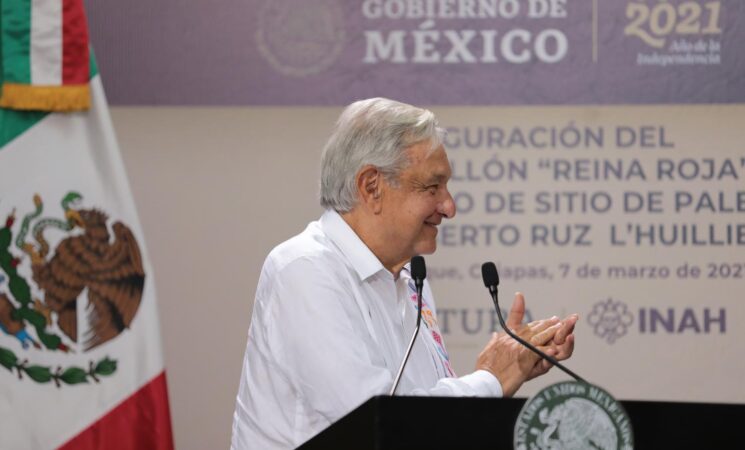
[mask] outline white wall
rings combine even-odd
[[[175,108],[120,108],[112,108],[112,115],[155,273],[175,440],[178,449],[228,448],[233,411],[255,288],[263,259],[273,246],[296,233],[321,213],[316,200],[318,165],[321,148],[338,113],[338,108],[314,109],[253,108],[249,109]]]

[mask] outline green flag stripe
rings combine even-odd
[[[40,121],[49,113],[41,111],[20,111],[0,108],[0,151],[11,141]],[[92,48],[90,54],[90,79],[93,79],[98,73],[97,65]],[[8,0],[0,0],[6,3]]]
[[[45,117],[49,113],[38,111],[18,111],[0,108],[0,151],[8,143],[24,132]]]
[[[96,58],[95,58],[92,46],[89,49],[89,67],[90,65],[89,79],[93,79],[98,73],[98,70]]]
[[[30,70],[31,8],[31,0],[0,0],[0,32],[2,67],[2,81],[8,82],[29,84],[31,80]]]

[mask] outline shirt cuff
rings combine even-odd
[[[470,374],[460,377],[460,379],[474,390],[475,395],[485,397],[502,397],[503,393],[501,384],[497,378],[490,372],[485,370],[478,370]]]

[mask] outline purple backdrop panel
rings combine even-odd
[[[666,103],[745,103],[745,2],[739,0],[225,0],[210,2],[128,0],[87,1],[92,40],[112,104],[213,105],[340,105],[359,98],[382,95],[418,104],[467,105],[518,104],[643,104]]]

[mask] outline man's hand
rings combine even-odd
[[[573,331],[578,318],[578,314],[571,314],[561,321],[562,325],[554,336],[551,342],[542,351],[560,361],[567,359],[572,355],[574,347],[574,339]],[[513,331],[519,328],[522,323],[525,311],[525,300],[523,294],[519,292],[515,294],[515,296],[510,312],[506,321],[507,326]],[[544,374],[554,366],[546,359],[541,359],[533,368],[526,380],[529,380]],[[537,321],[527,325],[533,325],[541,321]],[[558,319],[554,317],[551,319]]]
[[[512,396],[534,370],[535,366],[539,364],[540,357],[505,333],[494,333],[491,339],[479,356],[477,362],[477,368],[489,371],[500,381],[504,396]],[[536,321],[526,325],[522,325],[514,330],[517,335],[544,351],[544,346],[550,342],[561,327],[561,323],[556,317],[551,319]]]
[[[522,384],[526,381],[546,373],[552,366],[549,362],[543,359],[505,333],[493,333],[492,338],[479,356],[477,362],[477,369],[488,370],[497,377],[501,384],[505,396],[512,396]],[[525,301],[522,293],[517,293],[513,302],[506,324],[513,332],[545,353],[559,360],[564,360],[571,356],[574,346],[574,340],[573,329],[579,317],[575,314],[571,315],[562,321],[555,316],[549,319],[535,321],[528,324],[522,324],[525,311]]]

